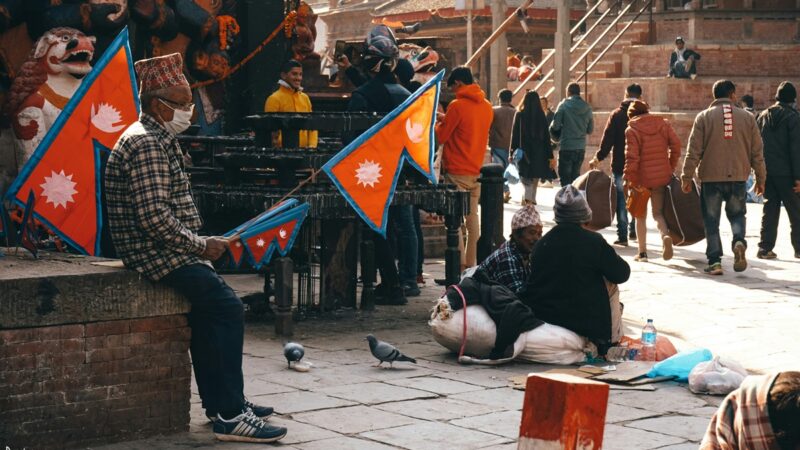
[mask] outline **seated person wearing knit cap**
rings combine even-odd
[[[491,280],[507,287],[517,295],[523,289],[530,274],[530,256],[534,246],[542,236],[543,227],[539,214],[534,205],[527,205],[515,213],[511,221],[512,233],[510,239],[503,244],[479,265],[479,269],[484,271]]]
[[[531,274],[520,297],[533,311],[536,317],[548,323],[566,328],[595,342],[601,355],[621,338],[621,309],[617,284],[626,282],[630,275],[630,267],[614,250],[601,235],[583,227],[591,220],[592,212],[583,194],[570,184],[558,191],[555,199],[554,210],[556,225],[538,241],[531,255]]]

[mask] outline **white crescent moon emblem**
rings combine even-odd
[[[281,239],[285,239],[287,235],[287,231],[286,233],[285,229],[281,228],[279,231],[279,235]]]
[[[410,118],[408,118],[405,125],[407,135],[410,140],[414,143],[420,143],[423,139],[423,135],[424,129],[423,125],[411,122]]]

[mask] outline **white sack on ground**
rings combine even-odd
[[[549,324],[545,324],[523,334],[515,341],[513,358],[531,362],[558,364],[575,364],[584,361],[586,351],[596,354],[596,347],[584,338],[567,329]],[[484,364],[493,364],[487,358],[494,346],[496,335],[496,325],[482,306],[470,304],[467,308],[467,334],[465,354],[473,358],[465,358],[464,362]],[[453,311],[446,297],[442,297],[436,303],[429,323],[434,339],[441,345],[455,353],[459,352],[462,343],[464,310]],[[508,360],[497,360],[502,363]]]

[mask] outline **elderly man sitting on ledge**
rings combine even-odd
[[[515,213],[511,221],[512,231],[510,239],[503,244],[480,264],[479,269],[484,271],[489,279],[510,289],[514,294],[519,294],[525,284],[530,273],[530,256],[534,246],[542,236],[543,227],[539,214],[534,205],[527,205]]]
[[[571,185],[567,185],[558,192],[555,199],[554,210],[556,224],[536,245],[531,256],[531,274],[520,297],[533,311],[536,317],[548,323],[564,327],[588,339],[597,345],[600,354],[605,354],[606,350],[621,338],[621,308],[617,284],[626,282],[630,275],[630,267],[600,235],[583,227],[591,220],[591,210],[583,194]]]

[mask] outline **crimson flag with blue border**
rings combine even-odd
[[[274,206],[268,210],[227,233],[225,237],[231,237],[229,249],[233,265],[237,267],[246,259],[256,269],[269,262],[275,251],[284,257],[288,254],[297,237],[310,208],[308,204],[300,204],[296,199],[289,199]]]
[[[385,237],[387,224],[388,210],[393,198],[400,173],[405,161],[422,173],[433,183],[437,182],[433,169],[435,146],[434,128],[441,81],[444,75],[443,69],[417,90],[401,104],[334,156],[322,168],[348,202],[365,222],[374,230]]]
[[[27,192],[33,191],[36,198],[33,215],[71,246],[83,254],[98,255],[100,251],[100,235],[103,221],[101,204],[102,152],[110,152],[125,129],[138,119],[139,103],[127,27],[121,31],[84,79],[9,189],[8,199],[23,206]]]

